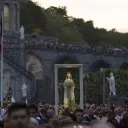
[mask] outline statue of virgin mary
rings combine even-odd
[[[72,81],[72,76],[70,72],[68,72],[66,76],[66,78],[64,82],[64,107],[67,108],[68,108],[70,102],[75,104],[75,97],[74,93],[75,85],[73,79]]]

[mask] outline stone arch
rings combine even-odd
[[[28,71],[29,72],[30,72],[34,75],[36,79],[42,79],[43,77],[43,66],[39,58],[33,54],[27,54],[26,59],[26,68]]]
[[[17,20],[17,13],[18,9],[17,8],[17,4],[15,2],[14,6],[14,10],[13,14],[14,18],[14,31],[17,31],[18,27]]]
[[[125,63],[121,64],[120,69],[123,69],[128,70],[128,63],[127,62],[123,62]]]
[[[99,60],[95,62],[94,62],[90,68],[90,71],[95,72],[95,71],[99,71],[101,67],[104,68],[110,68],[110,64],[107,62],[103,60]]]
[[[11,30],[10,29],[10,6],[7,2],[4,6],[3,16],[4,18],[4,29],[7,31]]]

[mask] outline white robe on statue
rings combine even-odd
[[[74,91],[75,87],[74,82],[73,80],[68,78],[68,80],[67,78],[64,82],[64,107],[68,107],[69,103],[71,102],[75,103],[75,98]]]
[[[23,84],[22,89],[22,96],[25,97],[27,96],[27,88],[26,84]]]
[[[107,78],[109,82],[110,96],[111,94],[112,92],[114,96],[115,95],[116,95],[115,83],[115,79],[113,73],[110,73],[110,78]]]

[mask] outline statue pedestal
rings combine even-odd
[[[113,105],[113,104],[116,105],[118,104],[118,97],[116,96],[109,96],[108,99],[108,104]]]

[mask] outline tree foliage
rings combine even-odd
[[[42,35],[57,37],[59,38],[60,42],[71,43],[83,44],[96,45],[104,45],[108,44],[114,47],[117,47],[128,46],[128,33],[121,33],[117,32],[114,28],[109,31],[103,28],[95,28],[94,25],[93,21],[85,21],[81,18],[77,18],[71,17],[67,15],[67,11],[66,7],[56,7],[52,6],[46,9],[42,8],[39,4],[35,3],[30,0],[21,0],[21,24],[24,25],[27,34],[28,33],[34,33]]]

